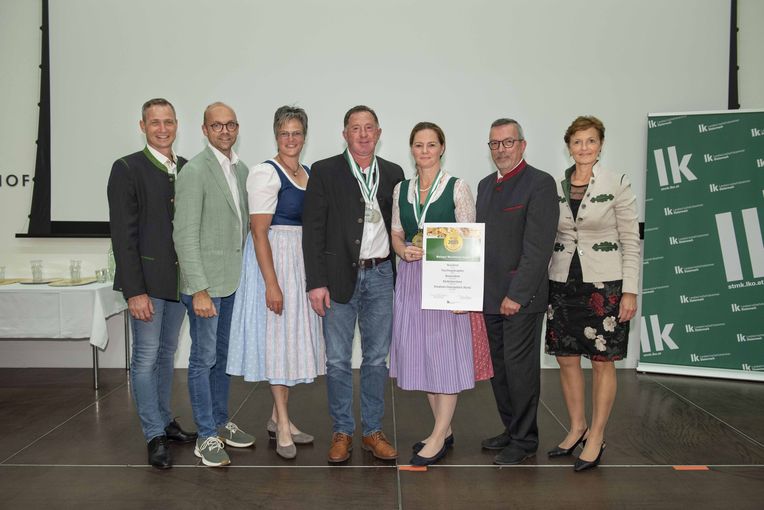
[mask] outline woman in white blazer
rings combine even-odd
[[[557,447],[548,452],[549,458],[570,455],[581,442],[584,447],[574,466],[575,471],[582,471],[598,465],[605,447],[604,432],[616,394],[616,375],[614,362],[625,357],[628,343],[629,321],[635,316],[639,271],[639,238],[636,199],[626,175],[605,171],[597,161],[604,142],[604,124],[595,117],[578,117],[567,129],[564,139],[575,162],[557,184],[560,206],[560,213],[554,250],[549,269],[550,286],[546,336],[546,353],[556,356],[560,369],[561,384],[570,419],[569,433]],[[591,424],[588,428],[585,412],[585,384],[580,362],[581,355],[590,358],[593,371],[593,410]]]

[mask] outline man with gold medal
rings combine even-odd
[[[345,114],[343,134],[348,146],[345,153],[314,163],[306,191],[303,212],[303,247],[308,295],[313,310],[322,317],[327,359],[327,389],[334,432],[327,460],[333,464],[350,459],[355,427],[353,408],[353,384],[351,362],[356,320],[362,337],[361,395],[362,447],[381,460],[394,460],[398,453],[382,432],[385,387],[388,379],[387,358],[391,340],[394,267],[391,260],[390,231],[393,187],[404,178],[401,167],[374,155],[381,132],[376,114],[370,107],[358,105]]]

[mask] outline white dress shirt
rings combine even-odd
[[[175,176],[177,175],[177,157],[173,150],[171,153],[172,158],[169,158],[155,149],[151,145],[147,144],[147,147],[150,153],[161,163],[166,167],[169,174]]]
[[[239,159],[238,155],[232,149],[230,159],[217,149],[211,145],[209,145],[210,148],[220,164],[233,197],[237,215],[241,224],[242,220],[240,210],[240,200],[238,188],[238,181],[233,166],[238,163]]]
[[[360,259],[383,258],[388,256],[390,252],[389,245],[389,239],[384,220],[381,215],[381,210],[375,195],[373,203],[373,207],[380,215],[380,220],[375,223],[368,221],[364,221],[364,225],[359,256]],[[360,170],[365,175],[369,172],[369,166]],[[367,207],[365,203],[364,207]]]

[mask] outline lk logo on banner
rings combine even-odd
[[[651,364],[682,367],[682,374],[693,368],[764,372],[764,246],[762,232],[764,213],[764,111],[729,111],[731,112],[651,116],[648,120],[648,158],[646,190],[640,368],[648,369]],[[708,370],[697,370],[706,375]]]

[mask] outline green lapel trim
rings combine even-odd
[[[144,154],[155,167],[168,175],[169,173],[165,165],[156,159],[147,146],[145,146],[143,152]]]
[[[565,197],[566,202],[570,205],[570,198],[571,176],[575,169],[575,165],[565,170],[565,178],[560,181],[563,193]]]

